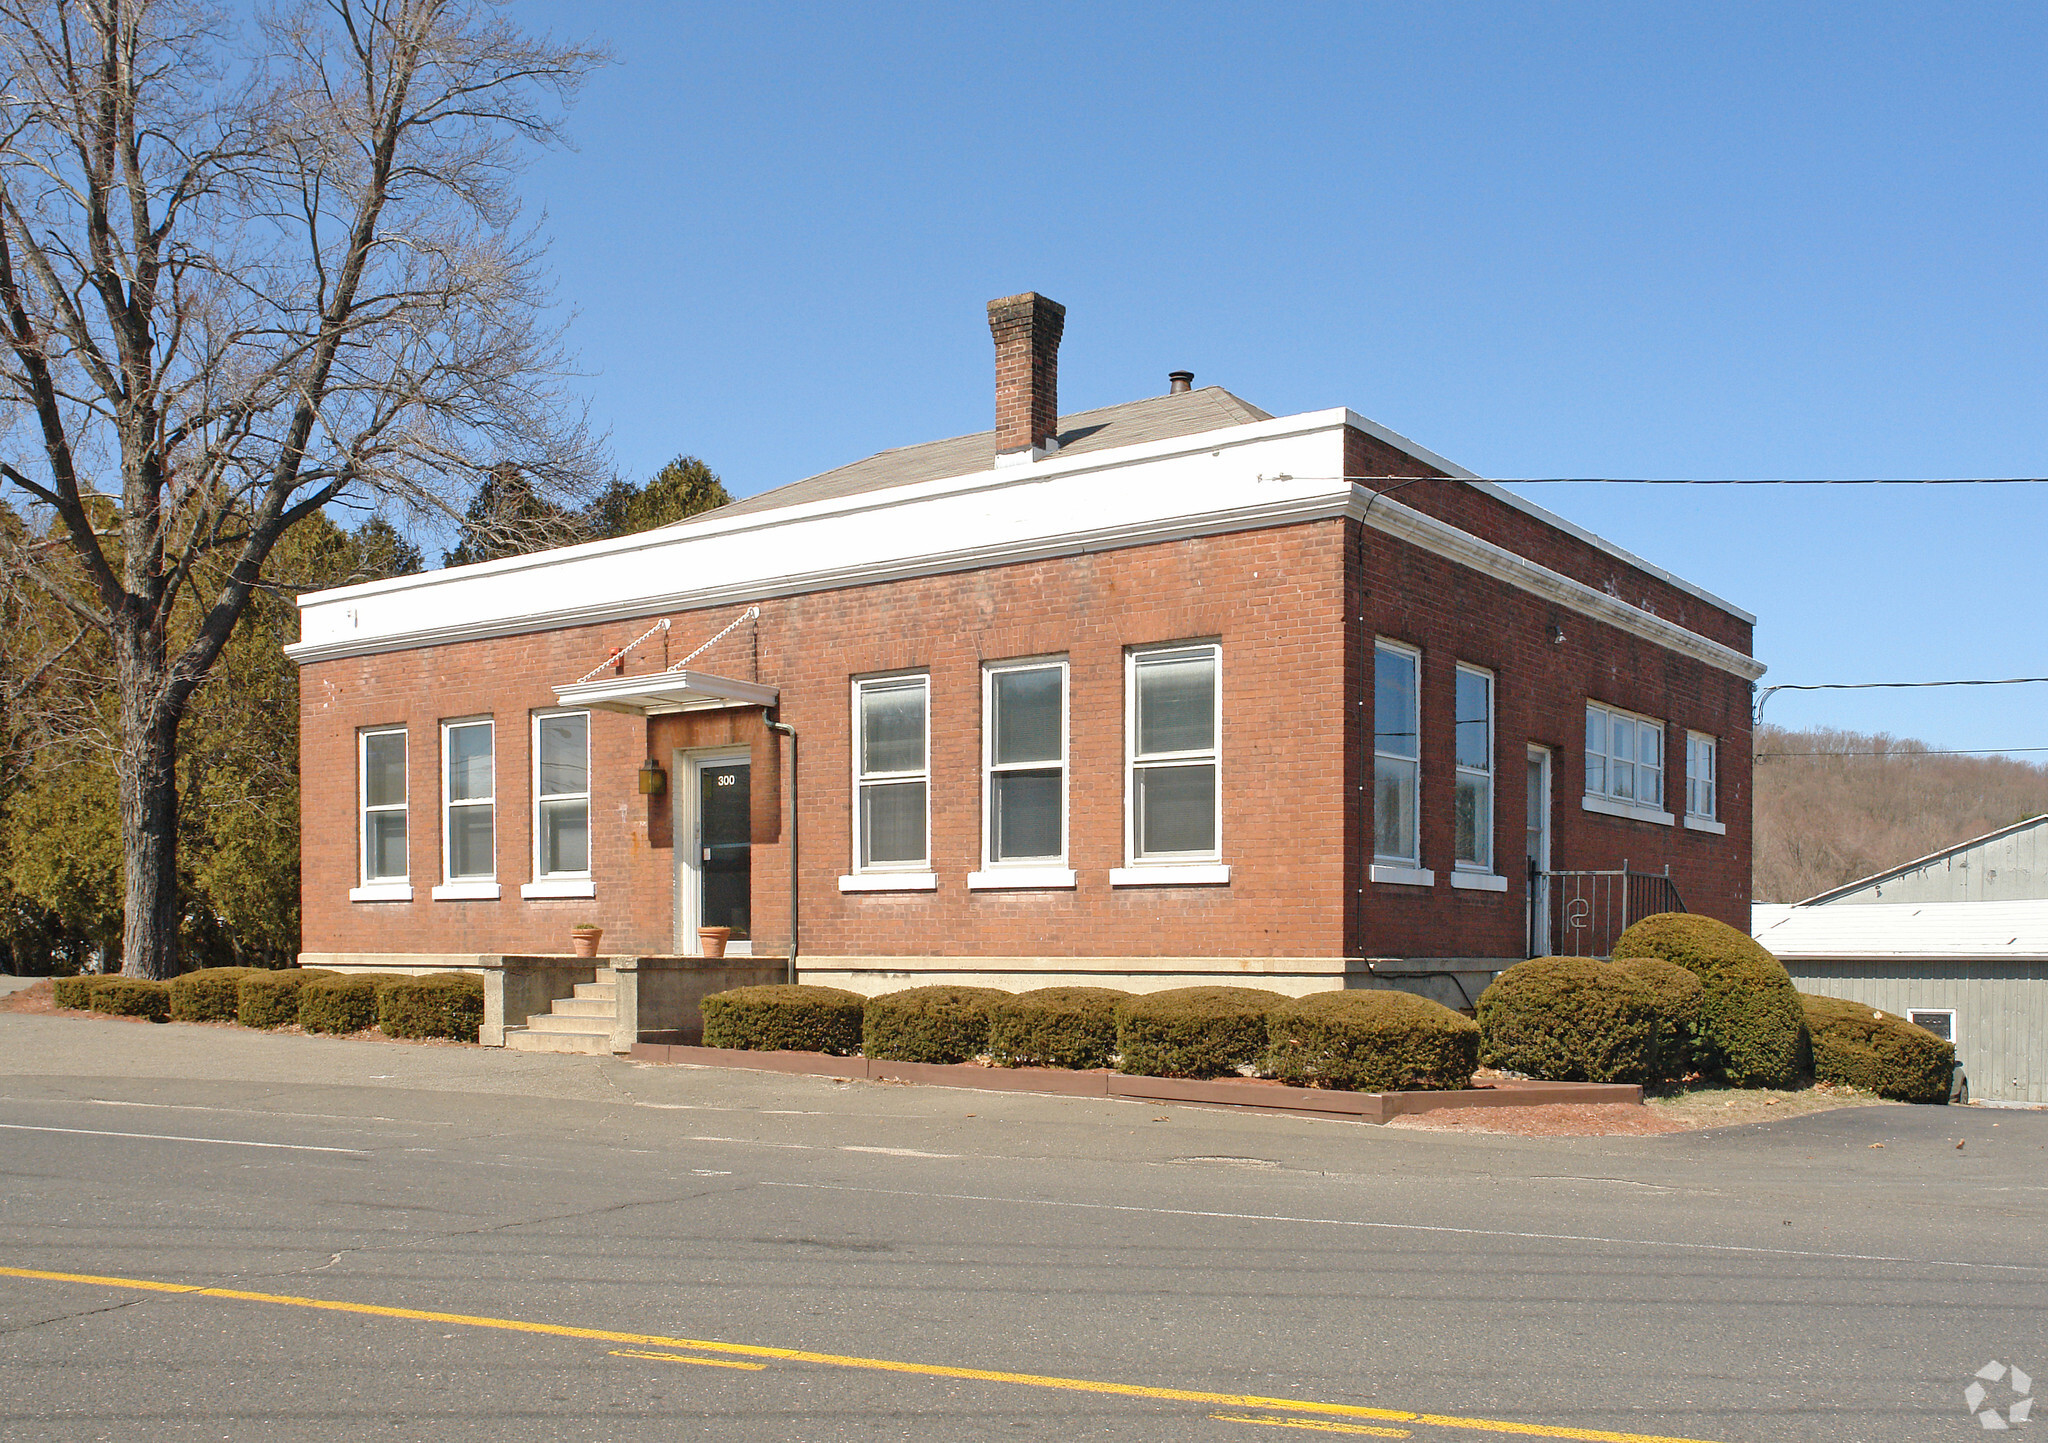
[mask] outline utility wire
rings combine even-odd
[[[1772,696],[1781,691],[1790,690],[1810,691],[1860,689],[1912,689],[1942,687],[1974,687],[2048,683],[2048,677],[2020,677],[2000,679],[1974,679],[1943,681],[1853,683],[1809,684],[1777,684],[1764,688],[1758,693],[1752,724],[1760,727],[1764,706]]]
[[[1490,477],[1470,478],[1501,485],[1564,485],[1737,486],[1939,486],[2048,484],[2048,477],[1826,478],[1657,478],[1635,477],[1552,477]],[[1469,478],[1450,477],[1376,476],[1276,477],[1272,479],[1337,480],[1359,483],[1391,481],[1407,483],[1419,480],[1465,481]]]
[[[2006,748],[1963,749],[1934,749],[1902,748],[1885,751],[1834,752],[1828,751],[1788,752],[1758,752],[1755,757],[1757,761],[1790,758],[1859,757],[1886,757],[1896,759],[1907,759],[1930,756],[1956,756],[1997,755],[2048,752],[2048,747],[2012,747]]]

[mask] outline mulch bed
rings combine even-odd
[[[1447,1108],[1391,1118],[1386,1126],[1416,1130],[1488,1133],[1529,1137],[1587,1136],[1649,1136],[1691,1130],[1686,1123],[1640,1105],[1585,1104],[1544,1104],[1512,1108]]]
[[[0,1013],[16,1013],[40,1015],[54,1014],[69,1009],[58,1009],[54,1002],[53,981],[45,979],[29,987],[0,998]]]

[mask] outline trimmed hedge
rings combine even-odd
[[[1652,1083],[1674,1083],[1699,1070],[1699,1058],[1703,1048],[1701,1019],[1704,990],[1699,977],[1683,967],[1659,958],[1629,958],[1618,963],[1649,993],[1658,1024],[1646,1080]]]
[[[55,979],[53,986],[53,1000],[56,1006],[73,1010],[90,1010],[93,990],[98,986],[110,981],[119,980],[118,974],[83,974]]]
[[[259,969],[231,966],[198,970],[183,974],[170,982],[170,1015],[173,1020],[201,1022],[233,1021],[237,1020],[239,985],[241,980]]]
[[[927,1063],[961,1063],[988,1050],[991,1008],[1010,995],[998,989],[967,986],[935,985],[906,989],[869,998],[864,1009],[862,1050],[869,1059]]]
[[[397,1038],[440,1038],[475,1043],[483,1017],[484,989],[482,979],[470,973],[442,972],[416,977],[402,977],[383,986],[377,993],[376,1025],[387,1036]]]
[[[1802,993],[1800,999],[1811,1040],[1814,1075],[1818,1081],[1854,1086],[1886,1098],[1916,1103],[1945,1104],[1949,1099],[1955,1058],[1953,1046],[1902,1017],[1844,999]]]
[[[987,1052],[1000,1065],[1084,1069],[1106,1067],[1117,1046],[1117,1006],[1133,994],[1114,989],[1084,986],[1042,988],[1002,997],[990,1008]]]
[[[169,986],[163,982],[122,977],[103,978],[91,990],[91,1010],[109,1015],[142,1017],[154,1022],[169,1022],[171,999]]]
[[[1691,970],[1702,982],[1700,1030],[1706,1044],[1703,1069],[1720,1072],[1735,1087],[1796,1087],[1800,1078],[1804,1018],[1799,996],[1782,964],[1749,936],[1715,919],[1691,914],[1667,913],[1647,917],[1626,929],[1615,945],[1615,961],[1656,957]]]
[[[1478,1062],[1481,1034],[1478,1024],[1433,1001],[1403,991],[1374,989],[1324,992],[1284,1002],[1269,1014],[1267,1068],[1288,1083],[1345,1090],[1457,1090],[1469,1086]]]
[[[1583,1082],[1645,1082],[1651,1075],[1660,1023],[1651,990],[1623,964],[1586,958],[1552,956],[1523,961],[1502,973],[1479,997],[1476,1008],[1485,1064],[1545,1080]]]
[[[355,973],[315,977],[303,984],[298,993],[298,1023],[307,1032],[346,1034],[369,1029],[378,1023],[378,995],[384,987],[411,979],[395,974]]]
[[[1259,1060],[1268,1045],[1267,1016],[1289,999],[1274,991],[1228,986],[1195,986],[1133,996],[1118,1005],[1116,1016],[1120,1072],[1135,1075],[1206,1078],[1237,1072]]]
[[[847,1056],[860,1052],[865,1001],[859,994],[836,988],[806,984],[773,984],[734,989],[705,996],[700,1003],[704,1046],[748,1050],[795,1050]]]
[[[325,969],[290,968],[270,971],[258,971],[241,979],[237,989],[238,1001],[236,1019],[243,1027],[269,1029],[297,1024],[299,1015],[299,991],[309,981],[340,975]]]

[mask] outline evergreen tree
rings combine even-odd
[[[701,460],[693,456],[677,456],[640,488],[621,479],[614,481],[586,512],[586,524],[592,537],[603,538],[632,535],[676,522],[729,503],[733,499],[715,473]]]

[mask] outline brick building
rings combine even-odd
[[[1296,992],[1393,982],[1459,1002],[1513,959],[1587,941],[1583,902],[1531,872],[1668,871],[1688,909],[1748,924],[1752,616],[1343,408],[1278,418],[1178,372],[1167,395],[1062,418],[1055,403],[1062,307],[1031,294],[990,304],[997,354],[997,430],[889,452],[647,534],[320,593],[301,600],[304,929],[308,963],[433,967],[566,953],[573,923],[602,924],[605,954],[650,959],[695,954],[699,926],[730,926],[734,955],[782,959],[790,948],[793,850],[802,977],[871,992],[936,980],[1161,987],[1223,977]]]

